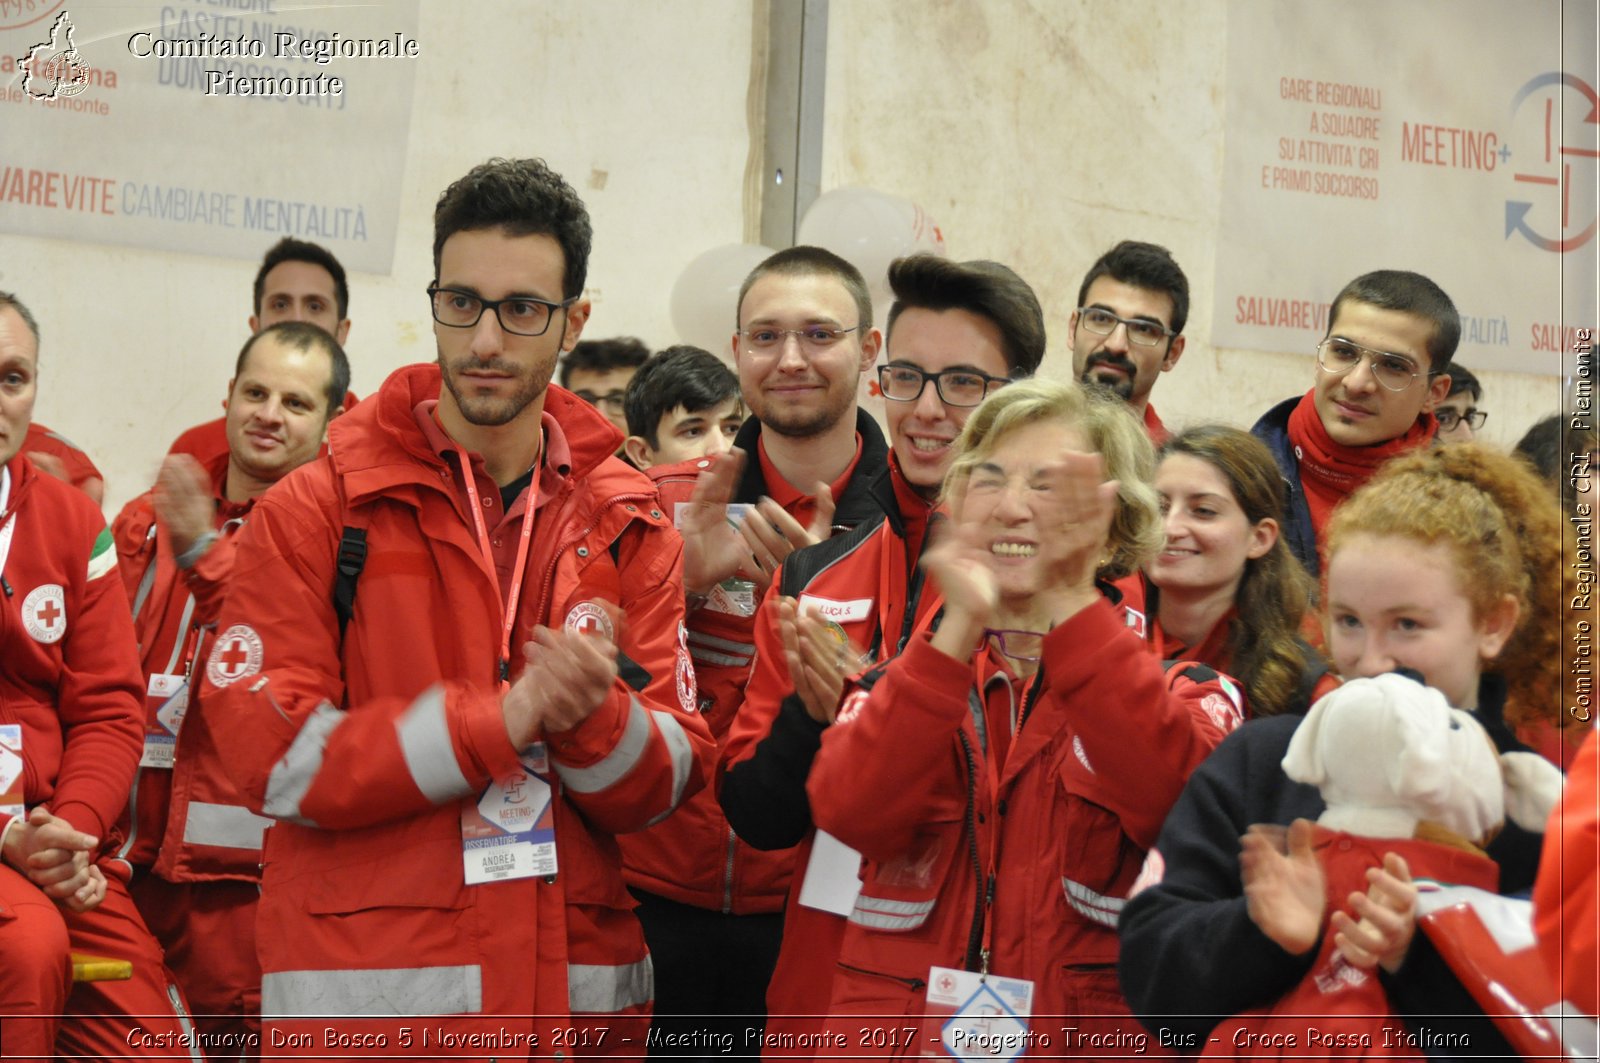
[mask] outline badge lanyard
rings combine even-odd
[[[512,578],[504,608],[503,628],[498,667],[501,694],[509,689],[511,642],[515,626],[522,585],[531,544],[538,480],[537,472],[526,489],[524,513]],[[457,451],[470,500],[470,506],[481,551],[490,572],[498,585],[497,566],[472,471],[471,461],[465,450],[458,446]],[[542,452],[535,460],[535,466],[542,457]]]

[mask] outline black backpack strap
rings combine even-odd
[[[341,644],[353,613],[357,582],[367,559],[366,516],[364,512],[359,517],[347,506],[342,479],[336,472],[333,479],[339,503],[340,517],[343,526],[337,553],[335,577],[332,592],[332,600],[338,621]]]

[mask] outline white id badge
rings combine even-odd
[[[146,704],[147,710],[145,735],[140,767],[144,767],[170,770],[173,766],[176,740],[187,711],[189,691],[187,676],[157,673],[149,676]]]
[[[1032,981],[933,966],[929,973],[922,1043],[924,1057],[980,1061],[1010,1060],[1034,1045],[1035,1037],[1028,1032],[1034,986]]]
[[[469,885],[510,879],[555,875],[557,867],[551,790],[545,746],[538,742],[519,757],[522,767],[515,773],[493,781],[480,796],[476,804],[463,808],[462,827],[465,882]]]
[[[19,724],[0,725],[0,813],[19,818],[25,814],[24,776],[24,763],[22,757],[22,730]]]
[[[862,886],[860,875],[861,854],[824,831],[817,829],[803,878],[798,903],[803,906],[847,917],[853,910]]]

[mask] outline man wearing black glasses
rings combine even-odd
[[[1408,271],[1380,270],[1356,278],[1342,289],[1331,306],[1329,330],[1316,349],[1315,385],[1304,396],[1283,401],[1264,414],[1251,430],[1271,448],[1290,491],[1283,534],[1296,555],[1312,575],[1319,575],[1322,532],[1334,507],[1368,480],[1388,459],[1432,441],[1438,426],[1434,411],[1450,390],[1450,363],[1460,336],[1460,316],[1448,295],[1427,277]]]
[[[562,359],[559,372],[560,384],[597,409],[626,435],[628,430],[624,401],[629,382],[651,354],[648,347],[640,339],[629,337],[579,341]]]
[[[1080,382],[1101,384],[1118,394],[1142,420],[1153,443],[1159,446],[1169,435],[1149,400],[1158,376],[1174,368],[1186,347],[1183,332],[1189,308],[1188,279],[1165,247],[1126,239],[1101,256],[1085,275],[1069,325],[1069,341],[1073,354],[1073,374]]]
[[[636,1054],[647,1032],[653,980],[643,934],[624,888],[615,835],[661,820],[708,779],[712,740],[695,709],[693,672],[682,646],[681,546],[644,475],[612,456],[622,435],[594,409],[550,382],[560,353],[577,342],[591,308],[583,293],[592,232],[586,208],[570,185],[538,159],[494,159],[477,167],[445,190],[434,209],[434,282],[427,288],[438,362],[401,367],[357,411],[334,422],[327,458],[304,466],[263,496],[243,530],[201,696],[224,759],[255,812],[274,819],[266,845],[258,928],[264,1042],[323,1055],[333,1046],[382,1054],[427,1047],[434,1054]]]

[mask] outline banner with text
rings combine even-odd
[[[1312,0],[1232,0],[1229,10],[1226,137],[1213,342],[1219,346],[1310,353],[1327,330],[1330,302],[1345,283],[1372,269],[1409,269],[1428,275],[1450,294],[1463,318],[1459,359],[1469,368],[1559,374],[1579,335],[1596,324],[1597,201],[1600,119],[1596,71],[1595,3],[1536,0],[1511,5],[1498,0],[1347,0],[1334,6]]]
[[[0,231],[255,260],[277,239],[292,236],[325,245],[350,268],[381,274],[391,271],[419,45],[417,0],[301,6],[278,0],[174,0],[160,5],[97,0],[0,0]]]

